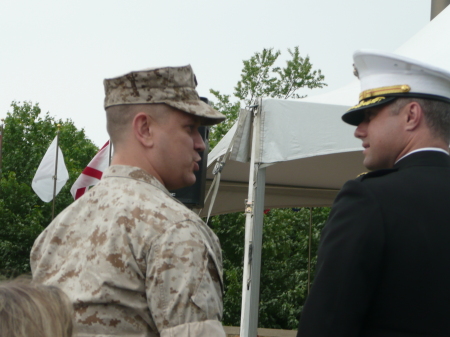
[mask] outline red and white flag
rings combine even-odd
[[[105,144],[94,157],[88,165],[82,172],[78,178],[73,185],[70,191],[75,200],[82,196],[88,189],[100,181],[104,171],[108,168],[109,164],[110,148],[110,143],[108,140]]]

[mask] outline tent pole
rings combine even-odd
[[[252,148],[251,153],[249,179],[248,197],[245,209],[246,214],[245,231],[245,246],[242,297],[241,316],[240,333],[240,337],[253,337],[257,336],[259,305],[260,275],[261,267],[262,234],[265,184],[265,174],[266,170],[259,167],[259,158],[260,150],[259,146],[261,119],[262,100],[259,99],[257,108],[253,112]]]
[[[309,231],[308,250],[308,277],[307,292],[309,295],[310,290],[311,276],[311,256],[312,236],[312,207],[309,208],[310,212]]]
[[[450,0],[432,0],[431,3],[431,9],[430,16],[430,20],[432,20],[449,5],[450,5]]]

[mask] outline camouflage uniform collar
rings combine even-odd
[[[138,167],[129,166],[125,165],[113,165],[109,167],[104,173],[102,179],[113,177],[120,178],[126,178],[144,182],[152,185],[163,191],[165,193],[170,196],[171,194],[163,184],[155,177],[144,170]]]

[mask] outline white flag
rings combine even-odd
[[[56,154],[57,141],[57,137],[55,137],[43,158],[37,170],[32,182],[32,187],[36,194],[45,202],[50,202],[53,198],[54,182]],[[69,178],[69,174],[65,165],[63,155],[61,150],[58,146],[58,162],[57,173],[56,192],[55,196],[58,194]]]
[[[89,188],[99,182],[102,176],[104,171],[108,168],[109,164],[110,143],[108,140],[103,147],[99,151],[83,171],[73,185],[70,191],[75,200],[82,196]]]

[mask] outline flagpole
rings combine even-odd
[[[57,127],[58,128],[57,133],[56,152],[55,169],[55,173],[53,177],[54,181],[53,197],[52,210],[52,220],[54,219],[55,205],[56,194],[57,176],[58,160],[59,140],[60,124],[58,124]]]
[[[111,160],[112,148],[111,138],[109,141],[109,162],[108,166],[112,165],[111,164]]]
[[[4,124],[4,120],[2,117],[0,127],[0,179],[2,179],[2,154],[3,138]]]

